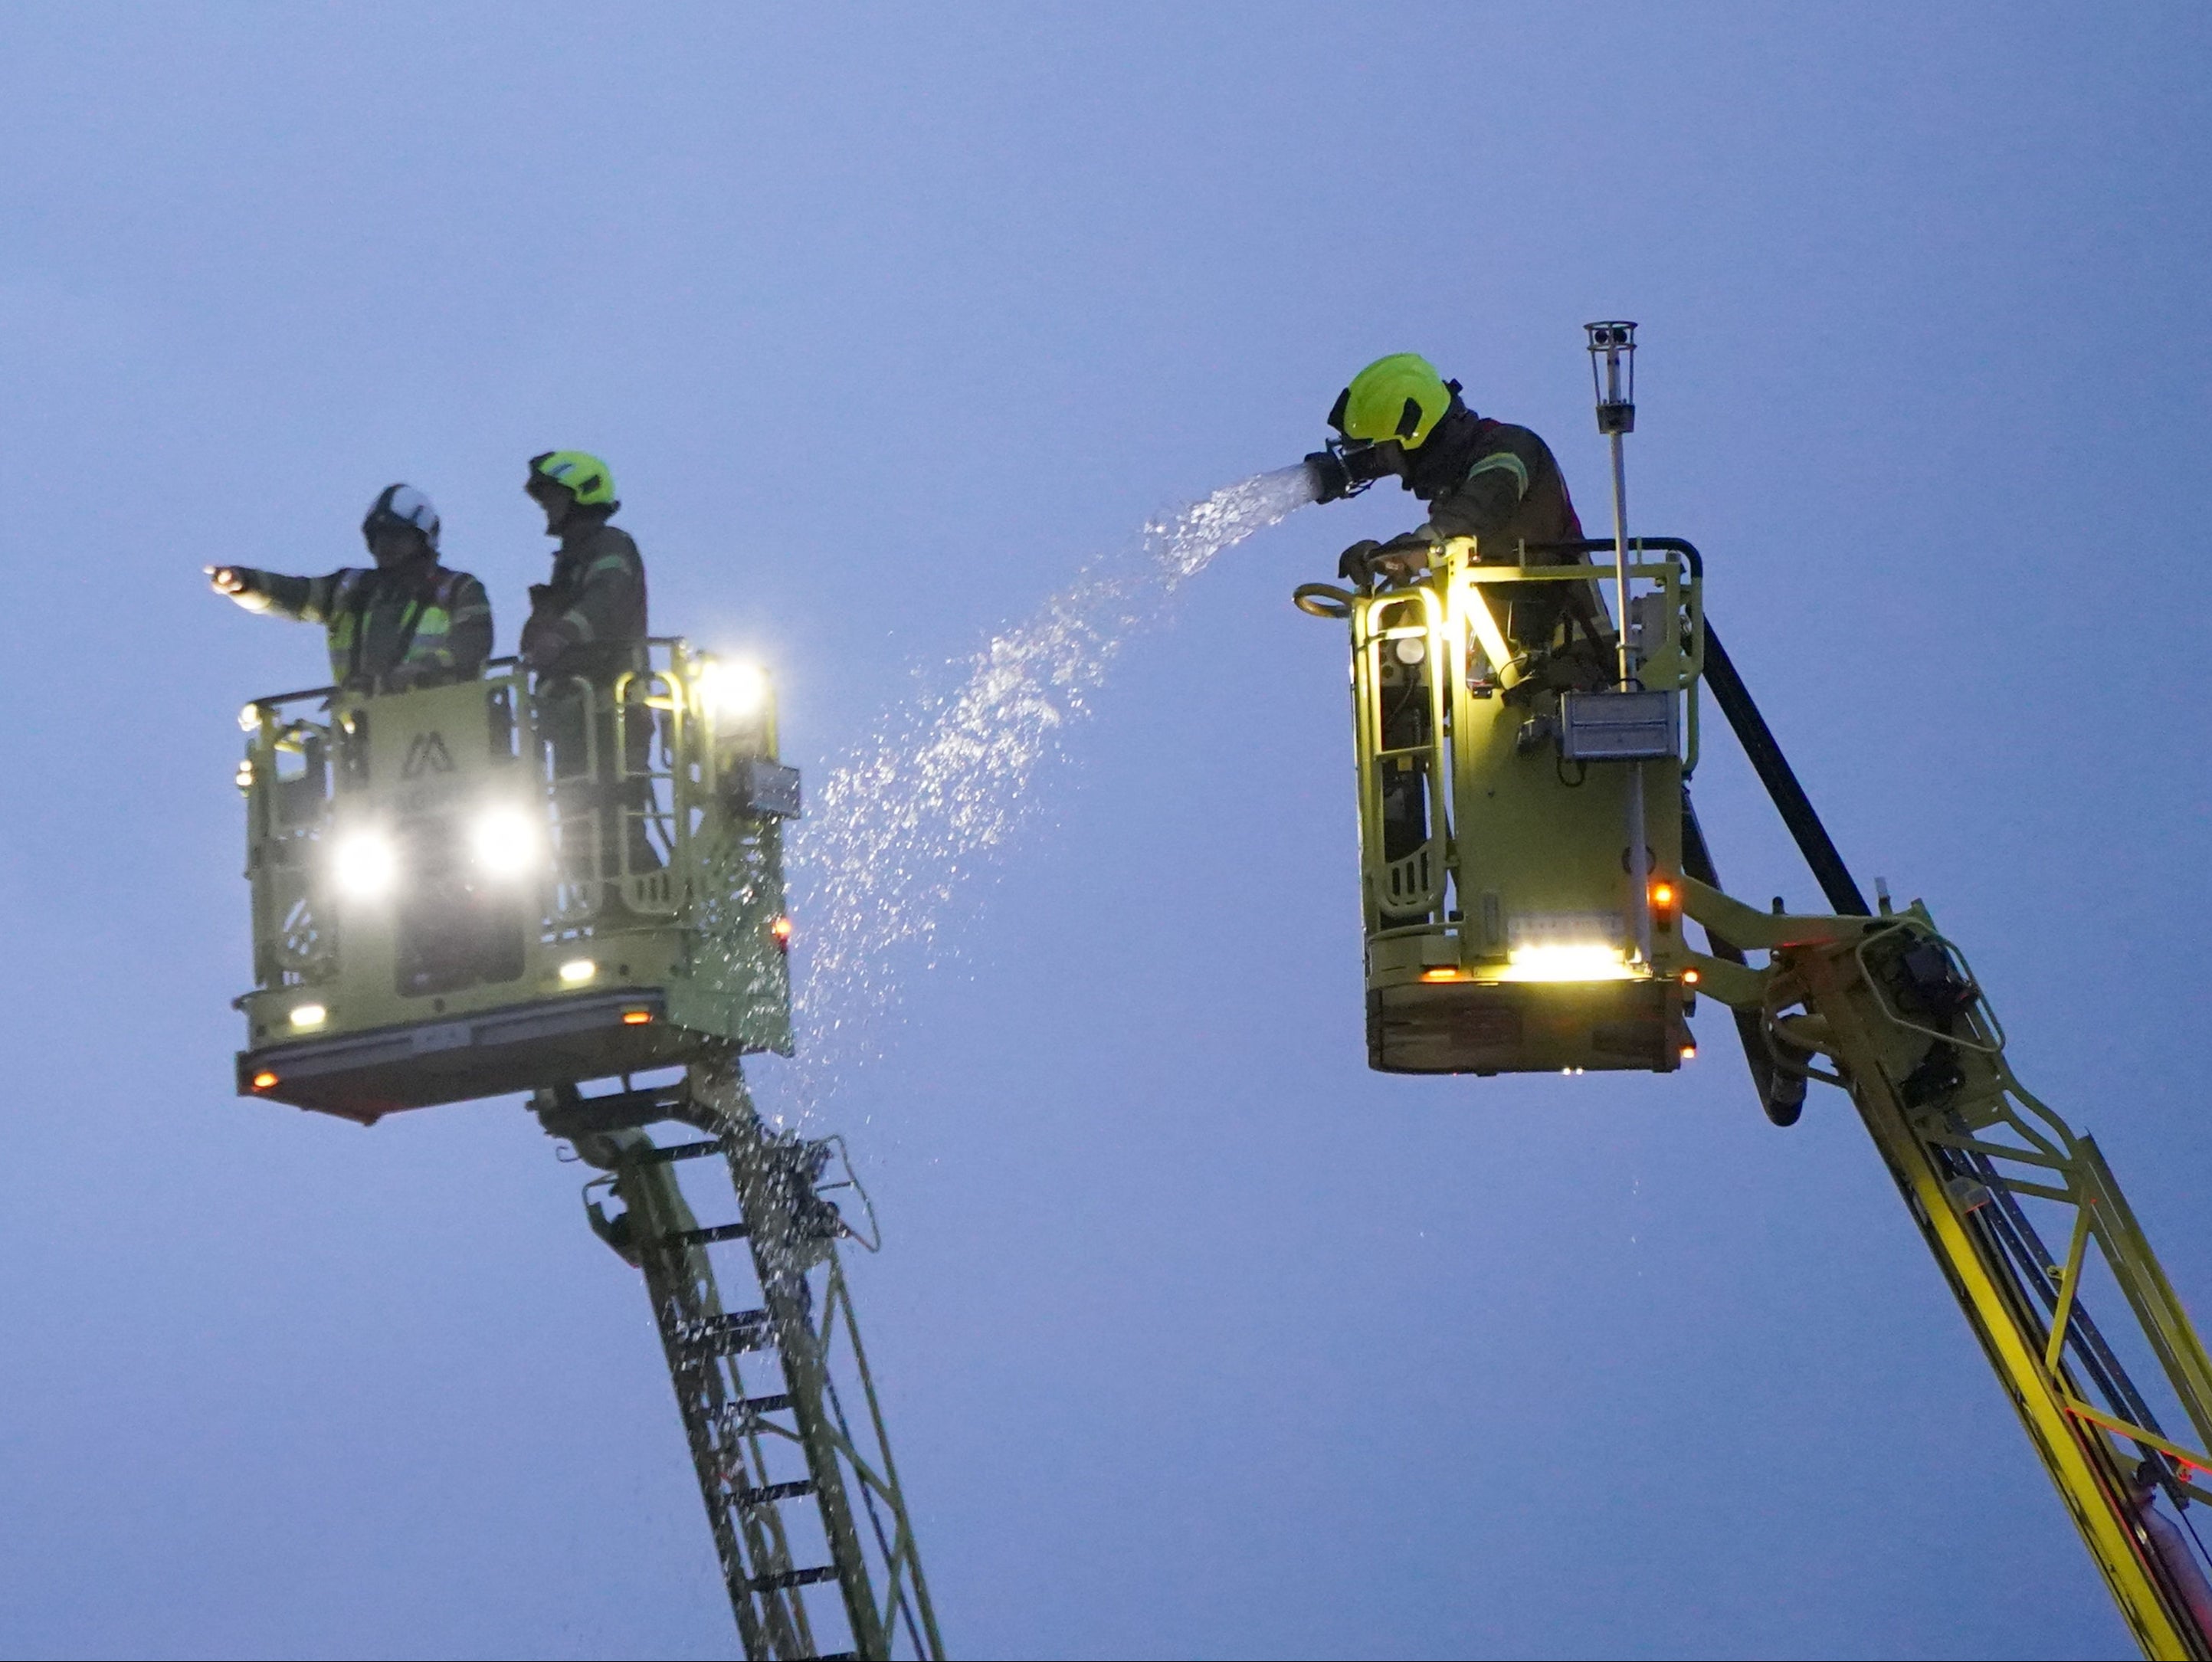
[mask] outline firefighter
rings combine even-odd
[[[532,611],[521,635],[520,659],[537,675],[541,716],[550,746],[566,869],[574,879],[621,877],[625,861],[630,875],[659,869],[663,861],[647,831],[655,821],[649,771],[653,714],[642,703],[648,666],[647,585],[642,557],[629,534],[609,522],[620,508],[611,470],[601,459],[578,450],[556,450],[532,458],[524,489],[545,513],[545,534],[559,540],[550,579],[529,590]],[[619,745],[614,702],[626,674],[635,674],[621,713]]]
[[[1391,475],[1431,509],[1427,521],[1414,531],[1382,543],[1363,540],[1344,551],[1339,575],[1365,587],[1424,570],[1447,537],[1475,537],[1483,563],[1588,563],[1583,555],[1545,546],[1582,540],[1583,533],[1560,470],[1546,442],[1529,429],[1479,416],[1464,405],[1458,380],[1448,381],[1421,356],[1399,352],[1370,364],[1340,393],[1328,419],[1340,436],[1326,449],[1304,459],[1317,502],[1325,502],[1358,493],[1378,478]],[[1602,646],[1607,624],[1595,589],[1582,584],[1540,584],[1504,592],[1504,633],[1517,644],[1547,652],[1563,621],[1578,626],[1590,647]]]
[[[473,575],[446,569],[439,563],[440,520],[428,496],[404,483],[387,486],[374,501],[362,525],[362,535],[375,563],[373,569],[346,568],[320,577],[292,576],[235,566],[205,568],[213,587],[249,609],[325,625],[333,682],[346,690],[375,694],[397,692],[476,678],[490,654],[494,630],[490,606],[483,587]]]
[[[579,451],[552,451],[532,459],[525,489],[546,514],[546,535],[560,539],[549,582],[531,587],[532,613],[521,636],[521,657],[532,670],[552,679],[576,676],[605,684],[627,669],[642,669],[647,627],[647,593],[643,561],[632,538],[608,521],[619,508],[611,471],[600,459]]]
[[[1338,574],[1365,591],[1408,579],[1429,568],[1448,537],[1474,537],[1481,563],[1587,564],[1581,551],[1555,545],[1581,542],[1583,532],[1558,464],[1542,439],[1528,429],[1478,416],[1465,405],[1459,388],[1417,354],[1400,352],[1370,363],[1339,395],[1327,419],[1340,436],[1304,460],[1317,502],[1340,500],[1389,475],[1431,508],[1425,524],[1388,542],[1362,541],[1344,551]],[[1615,677],[1604,610],[1594,587],[1580,582],[1486,585],[1480,598],[1497,612],[1501,633],[1516,655],[1522,697],[1607,685]],[[1425,775],[1401,759],[1387,770],[1381,788],[1385,858],[1403,858],[1428,839],[1433,814]],[[1382,713],[1385,744],[1409,749],[1431,742],[1429,697],[1424,672],[1410,667],[1395,671],[1400,679]]]

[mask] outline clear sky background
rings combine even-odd
[[[210,597],[210,559],[313,572],[358,560],[365,504],[404,477],[444,509],[450,557],[491,585],[507,651],[549,548],[518,483],[531,453],[577,445],[609,456],[652,571],[655,623],[778,667],[791,756],[813,776],[896,704],[1156,513],[1310,449],[1348,373],[1386,350],[1425,350],[1490,411],[1547,433],[1593,521],[1605,502],[1579,325],[1613,315],[1644,323],[1635,520],[1707,551],[1711,611],[1859,875],[1927,898],[1990,988],[2027,1082],[2098,1132],[2186,1295],[2212,1296],[2203,1079],[2206,828],[2207,16],[2202,6],[103,6],[12,7],[0,80],[0,534],[13,606],[1,742],[9,1202],[0,1213],[0,1651],[60,1654],[717,1655],[735,1645],[642,1292],[579,1216],[574,1172],[512,1099],[356,1127],[230,1096],[248,958],[233,714],[246,697],[321,679],[319,641]],[[1026,839],[974,883],[881,1062],[843,1080],[823,1121],[851,1135],[888,1230],[856,1285],[948,1642],[974,1655],[2117,1655],[2129,1641],[1844,1099],[1821,1093],[1792,1131],[1764,1122],[1709,1006],[1705,1057],[1675,1078],[1393,1080],[1364,1070],[1341,637],[1287,603],[1350,539],[1412,523],[1411,501],[1379,491],[1255,538],[1190,587],[1176,627],[1133,644]],[[1751,899],[1815,895],[1729,746],[1715,742],[1698,794],[1725,879]]]

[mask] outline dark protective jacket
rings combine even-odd
[[[1559,466],[1546,443],[1534,431],[1457,409],[1444,417],[1422,447],[1411,453],[1407,488],[1431,508],[1430,517],[1419,533],[1437,539],[1469,535],[1478,539],[1484,563],[1517,562],[1522,546],[1582,540],[1584,534]],[[1509,603],[1532,613],[1516,631],[1524,640],[1551,632],[1542,621],[1547,614],[1555,619],[1561,606],[1589,624],[1594,635],[1605,624],[1595,589],[1576,585],[1546,584],[1509,594]],[[1529,564],[1588,563],[1581,554],[1530,553]]]
[[[493,641],[492,612],[485,588],[475,576],[427,561],[392,569],[350,568],[312,578],[241,569],[251,592],[265,599],[268,611],[325,626],[333,682],[355,690],[380,692],[476,678],[489,656]]]
[[[578,676],[600,682],[638,663],[648,632],[647,586],[642,557],[633,539],[623,530],[600,521],[562,540],[549,583],[532,587],[532,613],[525,652],[531,667],[550,677]]]

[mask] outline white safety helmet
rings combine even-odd
[[[404,483],[388,485],[373,502],[362,525],[364,539],[373,545],[378,533],[405,527],[421,531],[434,553],[439,547],[441,523],[431,501],[421,491]]]

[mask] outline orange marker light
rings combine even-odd
[[[1693,1044],[1680,1047],[1680,1060],[1686,1062],[1694,1059],[1697,1054],[1697,1047]]]
[[[1662,881],[1654,884],[1651,890],[1651,899],[1654,905],[1661,907],[1671,906],[1674,899],[1674,892],[1670,883]]]
[[[278,1075],[273,1072],[263,1071],[253,1075],[252,1081],[252,1089],[264,1090],[272,1087],[280,1082]]]
[[[653,1019],[651,1011],[643,1009],[629,1009],[623,1012],[621,1020],[625,1025],[648,1025]]]
[[[1681,973],[1680,979],[1684,985],[1696,985],[1700,980],[1700,973],[1696,969],[1687,969]]]
[[[793,922],[787,914],[775,918],[770,925],[770,933],[779,948],[787,948],[793,933]]]
[[[1458,971],[1447,968],[1428,969],[1422,973],[1421,980],[1427,983],[1443,983],[1455,981],[1458,977]]]

